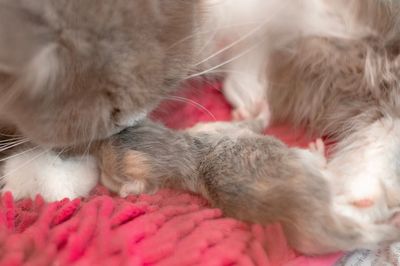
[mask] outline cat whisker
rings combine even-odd
[[[205,82],[211,86],[211,88],[220,92],[222,92],[222,88],[217,86],[216,85],[216,84],[206,79],[205,78]]]
[[[15,154],[12,155],[1,159],[0,158],[0,162],[3,162],[13,158],[15,158],[22,155],[35,150],[40,147],[37,146],[26,150],[25,150],[22,152]]]
[[[266,19],[261,19],[257,22],[253,23],[258,26],[248,32],[231,43],[227,45],[218,51],[212,54],[206,58],[195,64],[194,66],[198,66],[216,57],[226,51],[227,51],[232,48],[243,42],[249,38],[256,34],[261,30],[265,28],[266,25],[272,21],[276,15],[280,13],[281,12],[274,12],[273,14]],[[287,5],[281,5],[283,6],[279,9],[284,9],[290,4],[285,4]],[[228,26],[230,27],[226,27],[224,28],[229,28],[233,26],[233,25]]]
[[[24,139],[25,138],[21,137],[19,138],[12,138],[1,140],[0,139],[0,144],[5,144],[17,141]]]
[[[85,132],[89,133],[88,134],[86,139],[88,140],[86,147],[86,148],[80,158],[82,160],[80,161],[86,160],[86,162],[89,160],[91,147],[92,143],[96,140],[96,137],[93,131],[94,130],[86,130]],[[89,129],[87,128],[90,127],[90,125],[86,124],[85,127],[85,129]],[[103,123],[106,123],[106,121],[103,121]]]
[[[14,147],[16,147],[25,143],[29,142],[29,140],[27,139],[22,139],[24,140],[17,141],[10,143],[7,145],[1,146],[0,144],[0,152],[1,152],[5,151]]]
[[[91,137],[89,142],[88,143],[86,148],[83,154],[83,159],[84,157],[87,161],[89,157],[89,156],[92,143],[93,143],[94,137]]]
[[[189,35],[177,41],[168,47],[167,50],[169,50],[175,47],[181,43],[187,41],[188,41],[200,35],[203,35],[211,33],[212,33],[214,37],[215,35],[218,31],[229,29],[231,28],[235,28],[243,26],[255,25],[259,24],[262,20],[254,20],[254,21],[243,23],[232,24],[228,26],[222,27],[217,28],[212,30],[200,31]]]
[[[16,138],[14,139],[10,139],[4,140],[1,142],[6,144],[8,143],[11,144],[17,142],[29,140],[26,138]]]
[[[218,69],[210,71],[206,74],[210,74],[227,73],[232,73],[245,76],[252,76],[252,74],[245,71],[234,70],[224,69]]]
[[[220,91],[222,90],[220,86],[217,86],[217,81],[218,83],[219,79],[215,77],[207,76],[209,77],[204,77],[200,79],[199,79],[202,83],[206,83],[207,84],[214,89],[218,91]],[[196,89],[200,88],[198,86],[194,86],[189,83],[187,86],[189,89],[189,85],[191,89]],[[215,74],[217,72],[216,70]]]
[[[13,83],[10,84],[5,86],[2,90],[2,96],[0,99],[0,105],[5,106],[11,102],[20,95],[19,92],[19,90],[15,88],[12,87],[16,85]],[[6,134],[5,136],[7,136]]]
[[[226,51],[232,48],[246,40],[255,34],[260,30],[262,29],[265,24],[266,23],[263,23],[239,38],[231,43],[227,45],[221,49],[207,57],[202,60],[194,65],[194,66],[198,66],[216,57]]]
[[[50,149],[46,149],[44,150],[35,156],[30,159],[26,161],[18,167],[13,169],[13,170],[7,173],[6,175],[0,176],[0,180],[2,180],[9,176],[18,171],[22,168],[26,166],[30,163],[37,159],[45,154],[45,153],[50,151]],[[38,146],[35,148],[39,148]]]
[[[167,99],[173,100],[181,102],[188,103],[194,106],[200,110],[204,111],[215,121],[217,121],[216,117],[212,114],[212,112],[207,109],[207,108],[200,104],[195,101],[194,101],[190,99],[178,96],[168,96]]]
[[[12,134],[0,133],[0,136],[11,137],[20,138],[24,137],[22,135],[14,134]]]
[[[235,56],[217,65],[203,71],[190,75],[184,79],[187,80],[196,77],[198,77],[209,73],[217,69],[234,61],[244,56],[254,50],[259,45],[258,43],[254,45]]]
[[[53,165],[57,159],[61,159],[61,157],[59,157],[63,154],[61,153],[64,153],[67,148],[62,148],[64,149],[60,149],[62,150],[56,154],[51,164]]]

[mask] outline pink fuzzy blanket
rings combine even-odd
[[[341,255],[333,255],[317,258],[309,258],[299,255],[288,247],[279,225],[262,226],[245,224],[236,220],[225,218],[219,210],[209,208],[204,200],[194,195],[182,192],[164,190],[154,195],[133,196],[124,199],[110,195],[104,188],[98,187],[93,191],[91,196],[86,199],[65,200],[46,204],[39,196],[34,200],[25,200],[14,202],[10,193],[5,193],[0,200],[0,265],[100,265],[210,265],[282,265],[291,266],[295,265],[324,266],[333,265]],[[230,108],[221,95],[217,84],[209,84],[195,90],[186,103],[165,103],[155,115],[169,126],[179,128],[190,126],[199,121],[222,120],[230,120]],[[302,146],[309,141],[300,133],[283,126],[271,129],[267,132],[277,136],[290,145]],[[176,98],[179,102],[184,98]]]

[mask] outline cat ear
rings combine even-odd
[[[21,1],[0,0],[0,71],[3,75],[12,74],[12,75],[27,78],[34,83],[47,78],[51,73],[56,55],[53,41],[54,35],[51,30],[40,15],[36,14],[29,8],[20,4]]]

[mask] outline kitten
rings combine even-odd
[[[362,223],[334,212],[329,181],[330,172],[326,170],[323,141],[319,141],[308,150],[289,148],[275,138],[258,134],[262,131],[264,120],[233,123],[220,122],[199,125],[187,131],[175,132],[155,123],[147,122],[127,129],[103,142],[97,152],[100,162],[102,182],[109,188],[123,196],[131,194],[150,193],[164,187],[189,190],[202,195],[214,206],[222,209],[226,215],[246,221],[264,224],[275,222],[281,222],[291,245],[301,252],[313,255],[342,250],[352,250],[358,248],[372,247],[379,242],[399,239],[399,232],[394,226],[386,224]]]

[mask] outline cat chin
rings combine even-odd
[[[62,158],[55,152],[38,148],[33,150],[29,150],[16,156],[12,156],[4,162],[1,182],[3,186],[2,192],[10,191],[16,200],[27,198],[33,198],[39,194],[47,201],[55,201],[67,198],[73,199],[74,198],[87,196],[97,183],[99,174],[96,160],[90,156]]]

